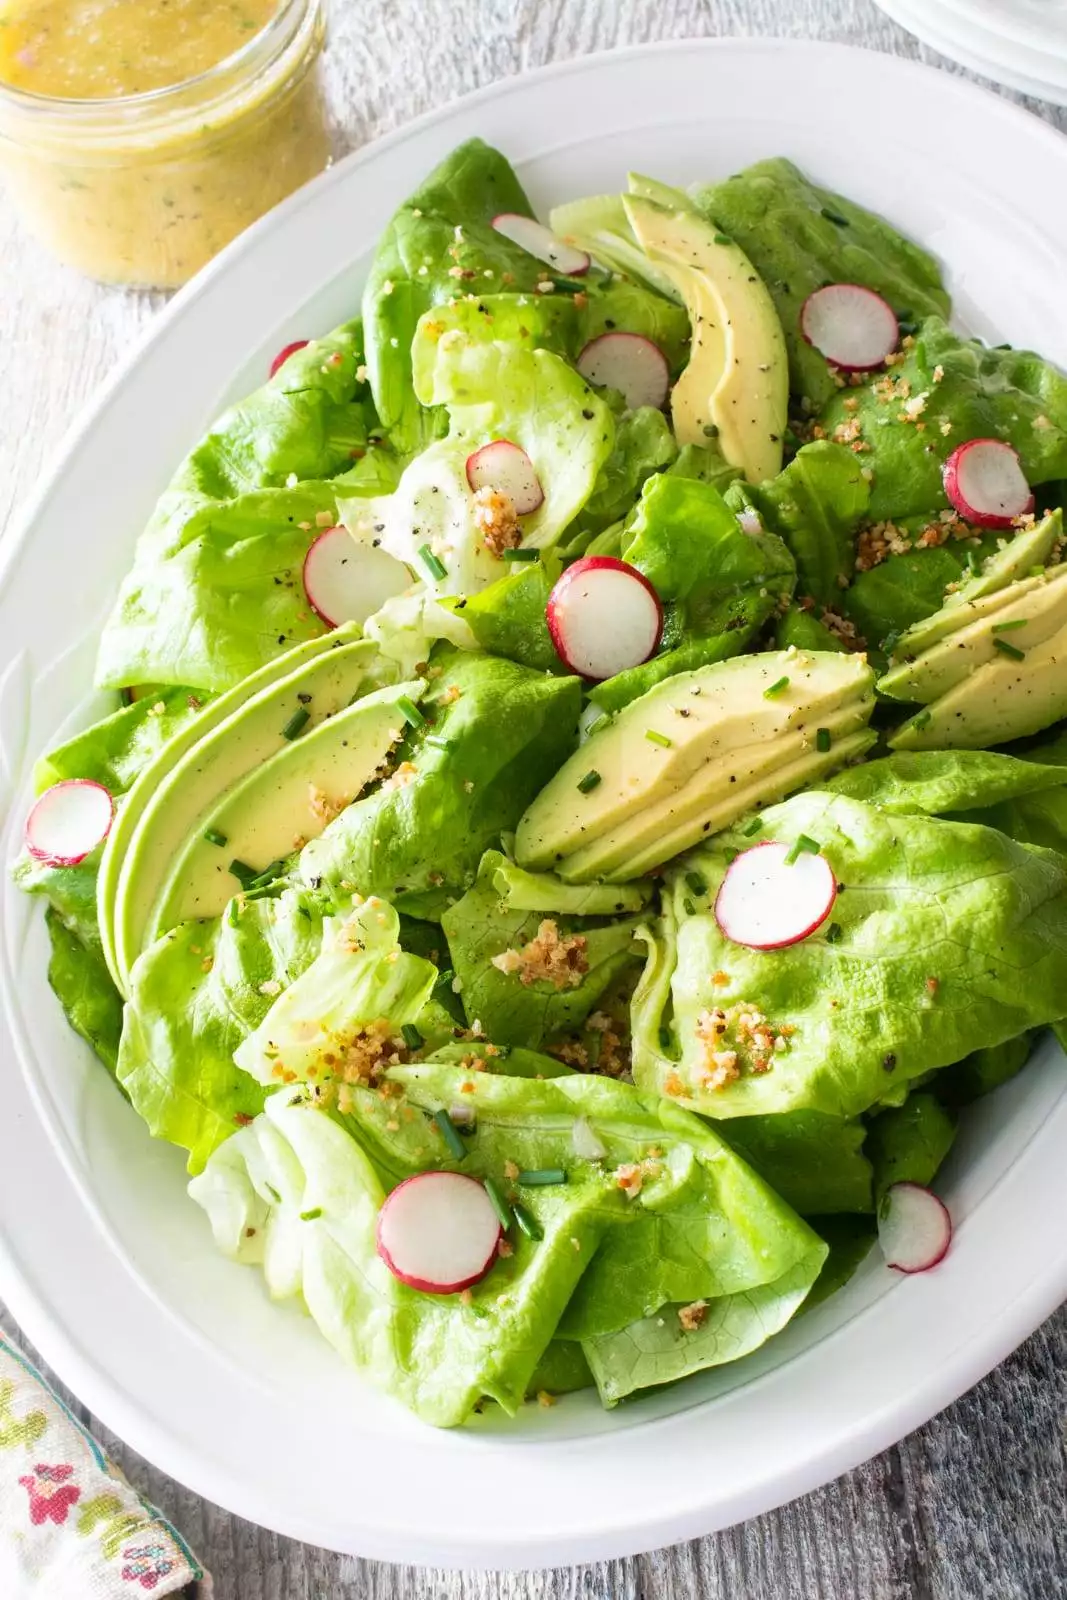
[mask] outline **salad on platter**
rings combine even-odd
[[[261,1272],[271,1297],[301,1306],[344,1359],[431,1425],[458,1426],[493,1402],[508,1413],[594,1384],[605,1407],[747,1355],[846,1283],[878,1238],[888,1268],[931,1270],[951,1246],[952,1218],[932,1188],[965,1107],[1023,1069],[1037,1033],[1067,1014],[1067,377],[1039,356],[955,332],[938,262],[886,222],[776,158],[688,192],[633,174],[624,193],[569,201],[540,222],[505,157],[476,139],[455,150],[397,212],[382,237],[356,319],[280,352],[263,387],[227,410],[181,464],[143,533],[100,641],[96,681],[114,709],[40,758],[15,880],[46,903],[51,988],[152,1135],[187,1152],[191,1194],[223,1253]]]

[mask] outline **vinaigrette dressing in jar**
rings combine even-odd
[[[323,0],[0,0],[0,166],[25,221],[59,258],[102,282],[176,288],[244,228],[326,166],[331,152],[317,68],[324,37]]]

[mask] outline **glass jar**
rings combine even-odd
[[[330,144],[318,67],[325,31],[322,0],[281,0],[277,13],[249,43],[199,75],[174,85],[117,99],[59,99],[0,83],[0,165],[25,223],[61,260],[103,283],[169,288],[181,285],[243,229],[325,167],[330,159]]]

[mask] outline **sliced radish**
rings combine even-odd
[[[546,621],[558,656],[570,670],[586,678],[600,681],[649,660],[658,646],[663,629],[663,611],[655,589],[638,569],[611,556],[583,557],[568,568],[553,587],[546,606]]]
[[[49,866],[74,866],[86,858],[108,835],[114,814],[114,803],[108,789],[93,780],[76,779],[60,781],[42,794],[30,810],[25,827],[25,840],[28,851],[36,859]]]
[[[502,1230],[491,1201],[482,1185],[468,1176],[445,1172],[424,1172],[404,1181],[388,1195],[379,1213],[377,1225],[377,1252],[395,1277],[412,1288],[431,1294],[455,1293],[481,1280],[495,1261]]]
[[[390,598],[410,586],[411,579],[405,565],[377,546],[356,542],[344,526],[328,528],[314,540],[306,555],[303,570],[303,581],[308,600],[315,612],[329,628],[348,622],[361,624]]]
[[[784,843],[768,841],[741,852],[729,866],[719,888],[714,911],[720,929],[732,942],[759,950],[772,950],[792,945],[813,933],[827,917],[835,901],[837,889],[834,872],[823,854],[801,852],[791,862],[786,859],[793,853]]]
[[[497,232],[565,276],[581,276],[588,272],[592,261],[587,253],[558,238],[546,227],[534,219],[513,213],[502,213],[493,219],[492,226]]]
[[[621,332],[611,332],[599,336],[585,345],[576,363],[579,372],[594,386],[611,388],[621,392],[627,408],[633,410],[643,406],[662,408],[667,400],[670,384],[669,364],[660,347],[644,336]]]
[[[877,1222],[879,1243],[887,1264],[893,1269],[909,1274],[926,1271],[937,1265],[947,1253],[953,1233],[951,1217],[943,1202],[929,1189],[908,1180],[889,1187],[880,1203]]]
[[[975,525],[992,528],[1010,528],[1015,519],[1032,511],[1036,502],[1013,447],[997,439],[973,439],[959,446],[944,463],[943,478],[946,495],[961,516]]]
[[[537,510],[544,501],[544,493],[532,461],[521,447],[506,439],[495,440],[473,452],[466,460],[466,476],[471,489],[475,491],[486,488],[505,494],[512,500],[515,511],[520,516],[529,514]]]
[[[877,293],[857,284],[835,283],[815,291],[805,300],[800,313],[800,327],[804,339],[836,366],[847,371],[862,371],[879,367],[898,346],[900,335],[898,320],[890,305]]]
[[[292,342],[286,345],[275,357],[271,364],[269,376],[273,378],[290,357],[298,351],[307,347],[310,341],[305,339]]]

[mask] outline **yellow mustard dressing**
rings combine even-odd
[[[328,164],[329,140],[317,69],[323,38],[322,0],[0,0],[0,165],[27,223],[59,257],[101,281],[164,287],[180,285],[244,228]]]
[[[279,0],[11,0],[0,9],[0,80],[35,94],[68,98],[108,98],[140,94],[181,83],[204,72],[242,48],[279,11]]]

